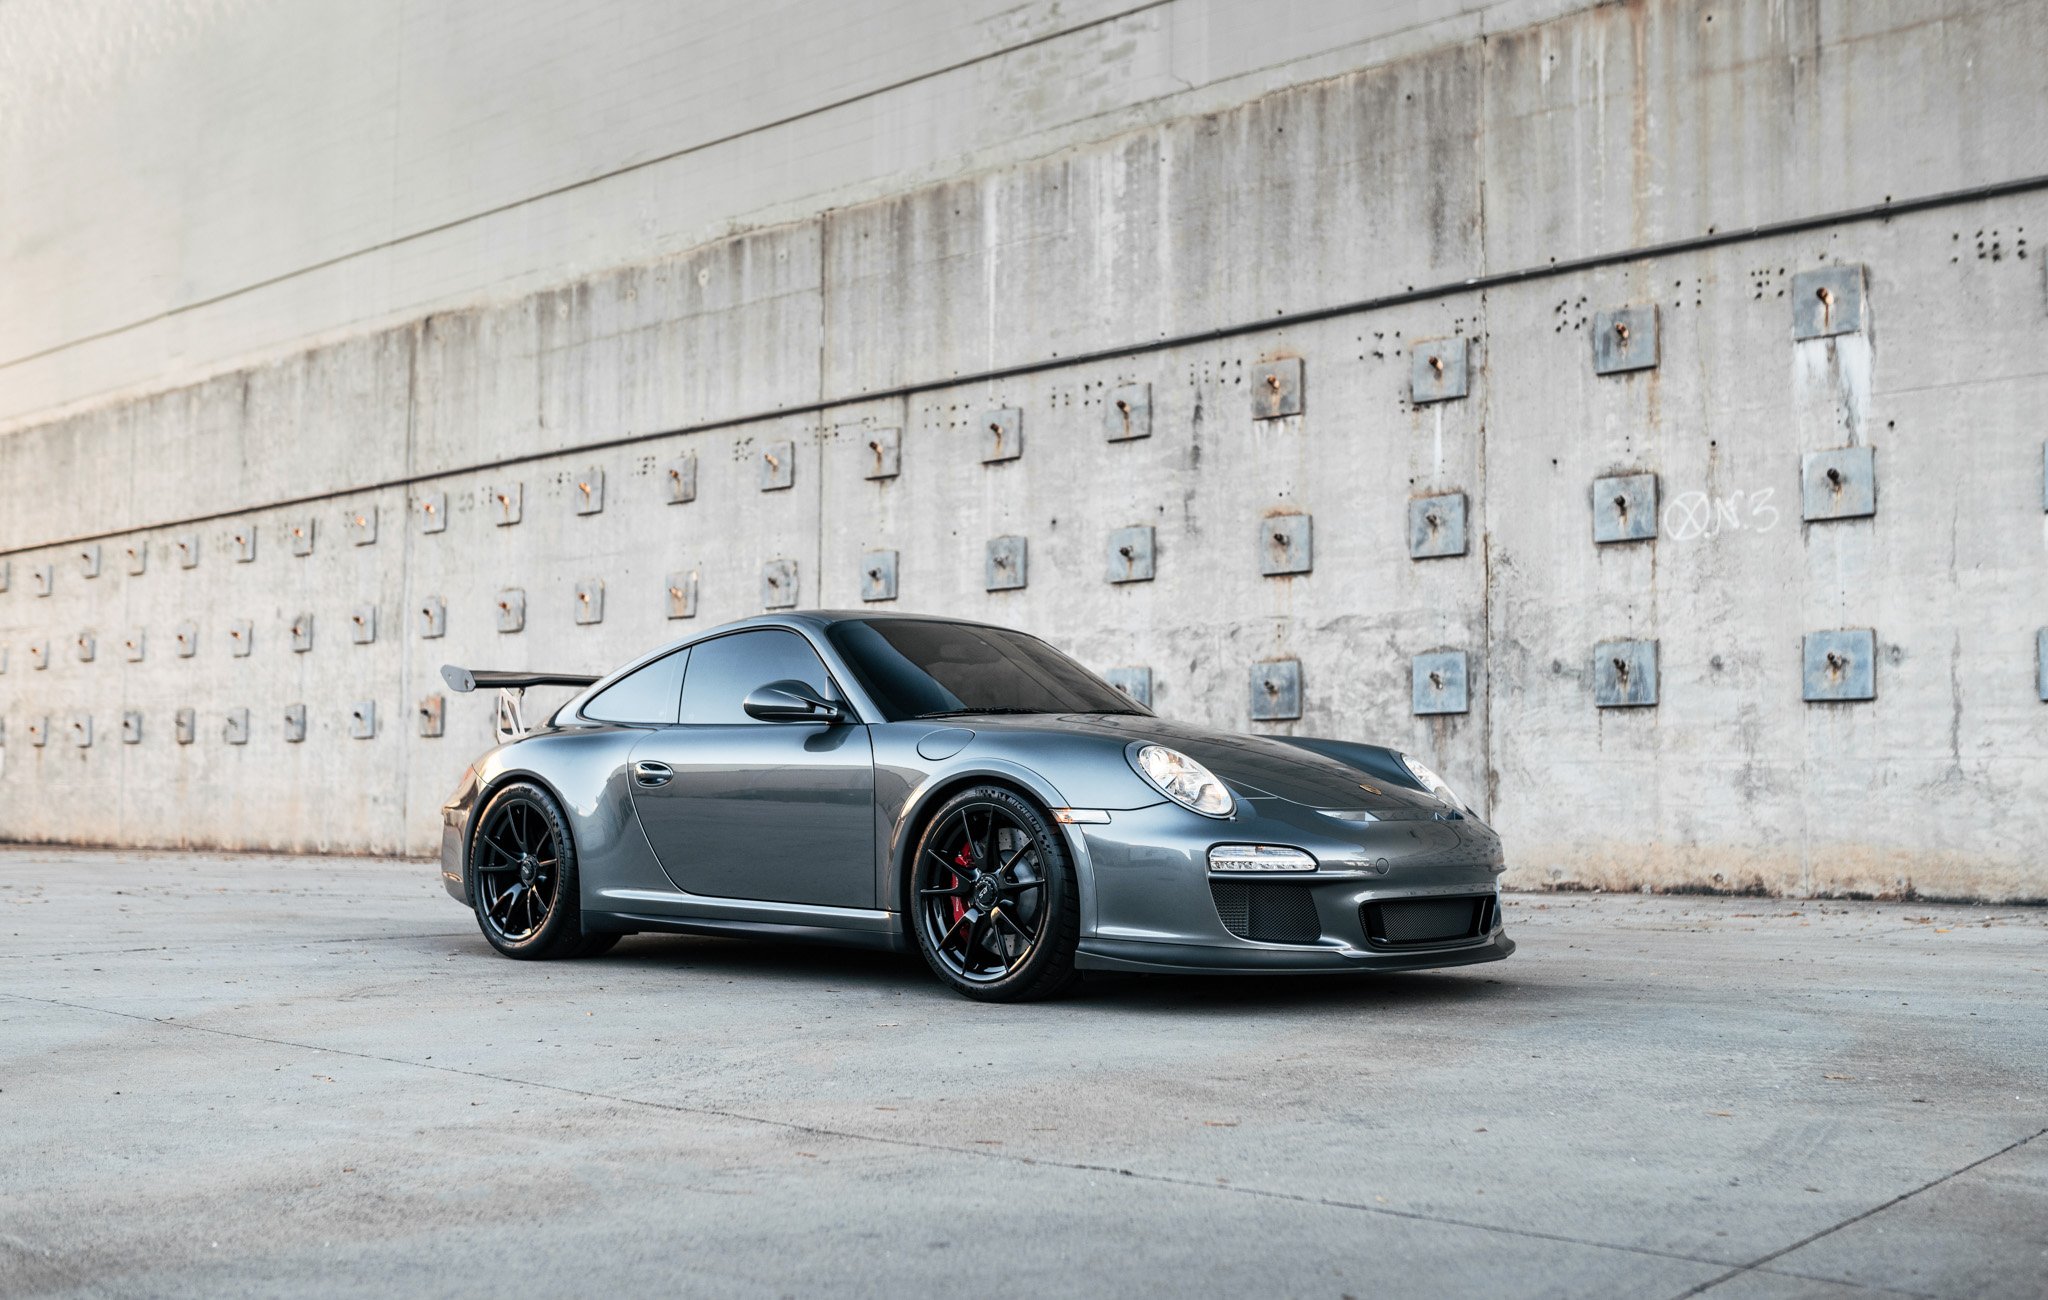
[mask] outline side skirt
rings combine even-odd
[[[585,912],[583,920],[586,931],[623,933],[656,932],[820,943],[892,952],[909,951],[900,924],[888,929],[853,929],[829,925],[812,925],[730,918],[692,917],[621,912]]]

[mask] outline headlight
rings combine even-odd
[[[1202,765],[1186,755],[1165,746],[1150,744],[1138,748],[1130,759],[1137,771],[1159,791],[1175,802],[1202,815],[1220,818],[1229,816],[1234,811],[1234,798],[1221,781]]]
[[[1429,792],[1453,807],[1468,811],[1468,806],[1441,777],[1419,760],[1405,753],[1400,755],[1401,760],[1418,782]]]

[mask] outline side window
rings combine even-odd
[[[665,656],[639,669],[609,686],[592,698],[581,710],[583,716],[593,720],[636,724],[671,725],[677,721],[678,703],[690,651],[686,649]]]
[[[744,696],[759,686],[785,679],[804,681],[822,698],[839,699],[823,663],[802,636],[783,629],[763,629],[734,634],[698,644],[691,650],[691,659],[682,694],[680,721],[685,724],[751,724],[757,722],[742,711]]]

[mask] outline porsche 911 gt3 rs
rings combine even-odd
[[[1341,740],[1227,734],[1163,720],[1043,640],[1010,629],[937,617],[820,612],[753,617],[659,649],[605,676],[443,669],[453,689],[499,688],[499,743],[470,767],[443,812],[442,880],[500,953],[520,959],[592,955],[639,931],[812,939],[918,952],[940,980],[974,999],[1013,1000],[1055,995],[1087,970],[1220,973],[1389,971],[1489,962],[1512,953],[1499,908],[1500,841],[1424,763],[1385,747]],[[526,726],[522,691],[539,685],[581,688],[542,724]]]

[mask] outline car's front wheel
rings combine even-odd
[[[911,915],[920,951],[936,975],[964,995],[986,1001],[1018,1001],[1054,996],[1077,981],[1074,961],[1079,935],[1079,901],[1072,864],[1056,825],[1032,803],[1007,787],[988,785],[965,790],[946,801],[926,823],[916,848],[911,877]]]
[[[501,954],[531,960],[597,955],[613,946],[618,935],[583,933],[574,840],[559,804],[547,790],[528,782],[514,782],[495,792],[479,817],[470,844],[471,889],[475,913],[484,936]]]

